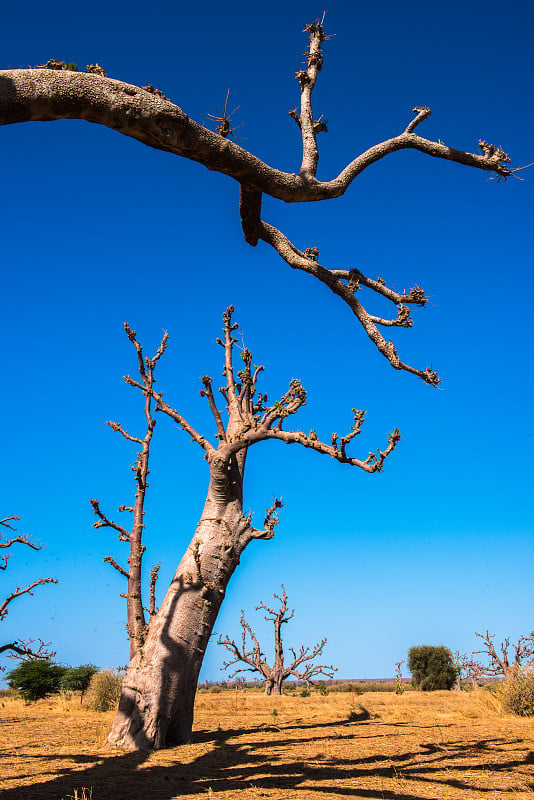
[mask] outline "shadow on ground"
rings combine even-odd
[[[240,729],[213,732],[201,731],[195,734],[193,743],[212,746],[190,763],[182,763],[180,746],[154,754],[138,752],[100,751],[94,754],[80,753],[43,756],[24,756],[39,758],[54,770],[53,760],[70,760],[72,764],[32,785],[3,790],[2,800],[60,800],[74,794],[74,788],[92,787],[94,800],[130,800],[134,799],[167,800],[185,795],[204,797],[224,791],[236,796],[253,788],[256,796],[268,796],[277,790],[290,793],[287,798],[298,798],[300,791],[308,795],[367,798],[374,800],[434,800],[454,788],[478,796],[491,795],[494,789],[475,788],[463,776],[482,770],[487,774],[489,762],[493,776],[533,762],[533,752],[526,753],[520,739],[513,740],[496,738],[470,742],[449,741],[422,743],[417,750],[358,758],[321,755],[302,761],[291,759],[289,749],[307,742],[321,743],[328,738],[343,740],[375,738],[367,720],[357,723],[330,723],[314,725],[314,729],[328,729],[324,737],[308,737],[309,725],[287,727],[295,735],[287,736],[286,729]],[[380,788],[365,788],[369,778],[382,780]],[[376,734],[381,737],[398,736],[400,730]],[[403,722],[387,728],[404,728]],[[336,728],[333,737],[328,728]],[[282,760],[284,748],[289,750]],[[524,789],[534,789],[534,783]],[[407,788],[417,794],[406,793]],[[427,726],[431,736],[432,726]]]

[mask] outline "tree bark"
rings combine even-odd
[[[138,750],[153,749],[189,741],[192,729],[194,702],[201,665],[229,581],[239,562],[241,553],[250,540],[250,521],[242,515],[242,484],[245,454],[228,465],[212,464],[212,474],[205,507],[193,539],[179,565],[159,611],[151,621],[144,645],[132,660],[125,675],[118,711],[108,737],[108,745]]]

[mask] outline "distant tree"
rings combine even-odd
[[[497,676],[501,675],[507,680],[517,676],[521,668],[534,660],[534,631],[527,636],[521,636],[516,643],[510,645],[510,638],[506,637],[500,645],[499,652],[493,643],[494,635],[487,630],[485,634],[475,633],[483,642],[483,649],[475,652],[489,657],[489,664],[483,668],[486,675]]]
[[[485,674],[485,670],[482,664],[474,659],[474,654],[468,655],[456,651],[453,655],[453,662],[457,672],[454,688],[457,692],[461,690],[462,678],[467,678],[471,683],[473,689],[478,689],[480,678]]]
[[[92,678],[98,671],[97,667],[91,664],[87,664],[76,667],[69,667],[65,669],[61,681],[61,688],[70,691],[78,691],[81,693],[80,702],[90,684]]]
[[[412,682],[415,688],[424,691],[430,691],[442,689],[451,689],[455,683],[457,672],[451,651],[443,646],[434,646],[424,645],[411,647],[408,653],[408,667],[412,675]]]
[[[62,685],[62,679],[66,668],[45,659],[39,658],[24,661],[7,675],[7,681],[9,686],[19,691],[26,701],[34,701],[59,692]]]
[[[283,682],[291,676],[306,682],[307,687],[313,684],[313,678],[320,675],[332,677],[337,668],[325,665],[315,665],[310,662],[322,653],[327,640],[323,639],[312,648],[301,646],[298,652],[291,648],[292,660],[285,665],[281,629],[282,625],[294,617],[294,610],[288,611],[287,604],[287,597],[284,586],[282,586],[282,595],[274,594],[275,599],[279,600],[281,607],[277,610],[269,608],[261,601],[255,610],[264,609],[267,613],[265,619],[274,623],[274,658],[272,666],[269,666],[260,646],[257,637],[246,620],[243,610],[240,622],[243,629],[241,646],[227,636],[219,638],[218,644],[223,646],[235,657],[224,664],[224,669],[241,662],[249,666],[237,668],[229,677],[232,678],[239,673],[247,671],[258,672],[263,676],[266,695],[281,695]],[[250,645],[247,640],[249,635],[251,640]]]
[[[47,649],[49,645],[40,640],[27,640],[18,639],[0,646],[0,653],[8,651],[16,658],[31,658],[50,659],[54,657],[55,653]],[[22,544],[39,551],[41,547],[31,540],[27,533],[18,533],[16,528],[11,523],[20,519],[20,517],[12,516],[0,520],[0,526],[15,533],[16,535],[5,538],[0,533],[0,549],[8,549],[16,544]],[[10,604],[17,598],[25,594],[32,595],[35,587],[49,583],[57,584],[57,579],[47,578],[40,578],[24,588],[18,587],[0,602],[0,621],[4,620],[8,613]],[[0,570],[5,571],[11,554],[0,557]]]

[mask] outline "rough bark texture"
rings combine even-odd
[[[242,514],[239,496],[223,505],[218,498],[220,482],[216,476],[211,483],[203,514],[194,537],[179,565],[172,582],[157,614],[152,621],[143,647],[130,664],[124,680],[119,709],[108,738],[108,744],[134,749],[155,748],[189,741],[193,722],[193,709],[200,667],[230,578],[238,564],[241,553],[247,541],[245,533],[248,525]],[[241,470],[235,465],[231,472],[233,492],[239,495],[242,483]]]

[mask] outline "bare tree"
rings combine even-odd
[[[457,675],[456,682],[453,688],[456,691],[460,691],[463,676],[467,678],[471,681],[473,689],[479,689],[479,680],[485,673],[485,669],[482,664],[474,659],[472,654],[468,656],[457,651],[453,653],[453,662],[457,670]]]
[[[264,677],[265,695],[282,695],[282,683],[291,676],[299,680],[305,681],[307,686],[313,685],[313,679],[321,675],[331,678],[337,669],[330,665],[317,665],[310,662],[321,654],[327,642],[325,637],[312,648],[301,646],[298,652],[293,648],[289,648],[292,655],[291,664],[285,665],[281,629],[283,624],[293,618],[294,610],[289,611],[287,605],[287,597],[285,589],[282,584],[282,595],[274,594],[274,598],[281,602],[278,610],[269,608],[261,601],[255,610],[263,609],[267,612],[265,619],[274,623],[274,658],[273,665],[269,666],[255,634],[247,621],[243,609],[240,622],[243,628],[241,646],[227,636],[219,637],[218,644],[224,646],[234,657],[224,664],[224,669],[241,662],[249,666],[236,669],[229,677],[232,678],[245,671],[258,672]],[[250,636],[251,644],[247,643]]]
[[[18,639],[0,646],[0,653],[9,651],[13,657],[50,659],[55,655],[42,640],[26,640]],[[6,550],[17,544],[25,545],[36,551],[41,549],[26,533],[18,533],[16,528],[11,523],[20,520],[20,517],[10,516],[0,520],[0,526],[17,534],[4,539],[0,533],[0,549]],[[0,602],[0,621],[4,620],[8,613],[10,604],[17,598],[25,594],[33,595],[33,590],[38,586],[50,583],[58,583],[57,579],[47,578],[40,578],[24,588],[18,587]],[[0,557],[0,570],[6,571],[11,554]]]
[[[160,563],[151,570],[149,594],[150,600],[148,609],[143,605],[142,590],[142,561],[146,546],[141,542],[144,528],[145,502],[148,483],[150,447],[156,422],[152,414],[153,403],[152,390],[155,379],[154,374],[157,363],[166,349],[168,336],[165,332],[154,358],[144,357],[142,348],[136,338],[136,333],[128,324],[124,323],[125,332],[136,350],[138,361],[138,369],[144,392],[144,410],[147,426],[144,438],[132,436],[118,422],[110,421],[108,423],[112,430],[120,433],[126,440],[134,442],[141,447],[132,469],[135,475],[136,493],[134,505],[120,505],[118,512],[128,512],[133,514],[133,522],[130,530],[112,520],[102,512],[99,502],[95,499],[90,500],[94,513],[100,518],[94,524],[94,528],[107,527],[117,530],[119,540],[129,543],[128,570],[123,567],[111,556],[106,556],[103,560],[108,563],[127,579],[127,593],[120,595],[126,598],[127,610],[127,629],[130,645],[131,660],[144,643],[147,628],[145,610],[151,618],[156,614],[155,599],[155,589]]]
[[[493,642],[495,635],[486,630],[485,634],[475,633],[483,642],[483,649],[474,652],[489,657],[489,665],[484,667],[484,674],[496,676],[501,675],[507,680],[516,676],[522,667],[533,661],[534,657],[534,631],[527,636],[521,636],[516,643],[510,644],[510,638],[506,637],[500,645],[499,652]]]
[[[274,439],[289,444],[297,444],[369,473],[381,472],[385,460],[397,445],[400,435],[396,429],[389,435],[386,447],[361,459],[348,455],[348,446],[360,434],[365,412],[354,409],[352,427],[343,437],[333,432],[330,443],[322,441],[315,431],[285,430],[284,423],[306,403],[306,391],[299,380],[292,379],[287,392],[270,406],[257,385],[263,366],[253,366],[251,352],[246,348],[240,353],[244,368],[237,371],[234,362],[237,324],[232,321],[233,306],[223,314],[223,338],[217,340],[224,350],[224,384],[220,390],[226,406],[226,413],[218,408],[210,376],[203,376],[201,394],[207,401],[216,427],[216,447],[172,406],[154,386],[127,376],[127,382],[155,400],[155,410],[166,414],[184,430],[201,449],[209,467],[210,479],[205,507],[193,538],[183,557],[157,614],[152,618],[142,647],[135,654],[125,676],[119,708],[108,739],[110,744],[132,748],[161,747],[166,743],[187,741],[191,732],[195,693],[202,660],[230,578],[237,566],[243,551],[252,540],[273,538],[280,503],[277,499],[266,512],[263,528],[253,527],[251,514],[243,510],[243,485],[247,452],[253,444]]]
[[[44,67],[0,71],[0,124],[74,118],[104,125],[154,148],[190,159],[234,179],[240,185],[240,214],[245,240],[254,247],[260,240],[272,247],[291,268],[301,270],[319,280],[343,301],[356,317],[373,343],[395,368],[413,373],[434,386],[440,381],[432,367],[422,369],[411,366],[401,360],[392,341],[386,339],[379,329],[412,326],[409,306],[424,306],[428,299],[419,285],[401,293],[387,286],[381,277],[371,278],[355,268],[327,268],[319,263],[319,249],[314,244],[299,248],[280,231],[261,218],[262,194],[290,203],[316,202],[340,197],[369,166],[399,150],[414,149],[426,155],[486,171],[503,180],[514,174],[507,153],[482,139],[478,143],[480,153],[465,152],[419,136],[415,131],[431,114],[430,107],[414,106],[412,118],[400,133],[373,146],[350,161],[337,176],[327,181],[316,179],[319,156],[317,136],[329,130],[323,115],[315,119],[312,104],[312,95],[324,61],[323,46],[327,38],[323,19],[305,26],[309,41],[306,69],[298,69],[295,76],[300,88],[300,109],[288,112],[295,121],[302,140],[302,158],[298,174],[284,172],[273,168],[228,138],[232,130],[226,103],[215,132],[195,122],[151,84],[142,88],[107,77],[100,65],[89,65],[85,73],[70,70],[67,65],[52,58]],[[366,289],[393,303],[395,314],[390,318],[379,317],[368,311],[361,297]]]

